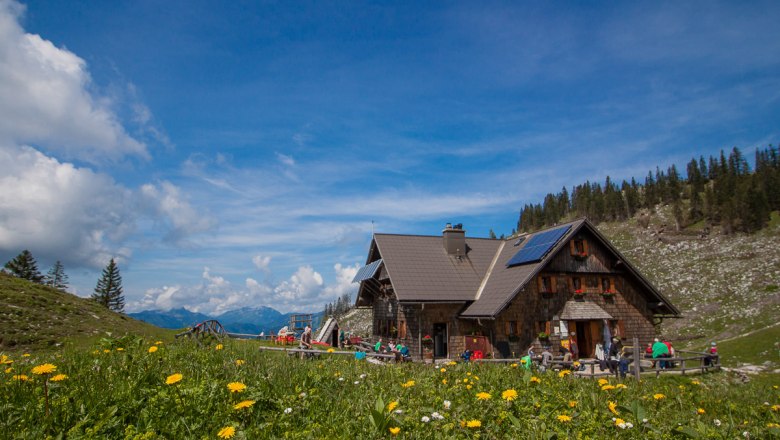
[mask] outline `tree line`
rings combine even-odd
[[[325,305],[324,312],[325,317],[331,316],[335,316],[337,317],[342,315],[349,311],[352,307],[351,295],[349,293],[345,293],[332,302]]]
[[[780,210],[780,157],[777,149],[771,145],[764,149],[757,149],[755,155],[755,169],[751,169],[742,152],[735,146],[727,157],[723,150],[716,156],[693,158],[686,166],[684,177],[674,164],[665,170],[649,171],[642,184],[638,183],[635,178],[617,184],[607,175],[604,184],[588,181],[572,188],[570,193],[565,186],[558,194],[548,193],[542,203],[523,205],[517,224],[517,231],[528,232],[555,225],[564,219],[572,217],[586,217],[596,223],[604,221],[619,221],[631,218],[642,209],[653,210],[658,204],[671,205],[677,231],[688,225],[703,221],[709,226],[720,226],[724,234],[739,231],[750,233],[761,229],[768,224],[772,210]]]
[[[40,273],[36,260],[29,250],[23,250],[19,255],[5,264],[4,271],[14,276],[39,284],[48,286],[65,292],[68,287],[68,277],[64,270],[64,266],[58,259],[45,276]],[[118,268],[113,257],[103,271],[90,298],[109,309],[120,313],[124,311],[124,299],[121,276]]]

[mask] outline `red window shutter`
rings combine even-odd
[[[587,240],[582,240],[584,253],[587,255],[589,255],[589,251],[588,242]]]
[[[624,325],[624,321],[622,320],[618,320],[617,325],[618,332],[618,336],[621,338],[625,338],[626,337]]]
[[[570,254],[573,256],[577,254],[576,250],[575,241],[573,238],[569,243],[570,250]]]

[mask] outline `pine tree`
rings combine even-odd
[[[15,258],[4,265],[5,269],[13,275],[20,278],[26,279],[35,283],[41,284],[43,281],[43,277],[38,269],[36,261],[30,252],[31,251],[25,249]]]
[[[118,312],[123,312],[124,308],[124,299],[120,273],[113,257],[104,270],[101,277],[98,281],[91,298],[108,309]]]
[[[68,284],[68,277],[65,273],[63,264],[58,260],[57,260],[54,265],[49,271],[46,277],[45,283],[50,286],[56,289],[63,291],[67,290]]]

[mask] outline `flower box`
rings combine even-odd
[[[574,298],[576,299],[580,299],[584,298],[585,294],[585,291],[582,289],[576,289],[574,292]]]
[[[576,260],[578,260],[582,261],[587,259],[588,258],[588,254],[585,252],[581,252],[577,253],[574,253],[573,256]]]

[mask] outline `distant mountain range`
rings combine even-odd
[[[237,333],[255,334],[276,332],[282,327],[289,324],[290,317],[294,312],[284,314],[270,307],[262,307],[253,308],[247,307],[229,311],[217,316],[206,315],[189,311],[183,308],[173,309],[168,311],[150,310],[127,314],[131,317],[164,328],[177,329],[189,327],[209,319],[216,319],[224,326],[227,331]],[[322,318],[322,312],[312,314],[313,328],[317,329]]]

